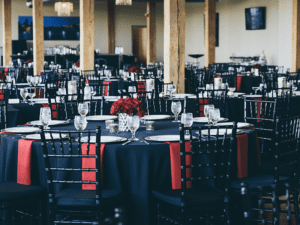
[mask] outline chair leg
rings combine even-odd
[[[299,193],[298,194],[299,190],[298,192],[297,187],[295,187],[293,195],[294,201],[294,207],[296,222],[296,224],[299,224],[299,215],[300,217],[299,212],[299,208],[298,203],[299,203],[298,199]]]
[[[160,222],[160,206],[161,205],[157,204],[157,216],[158,222],[157,220],[157,225],[161,225]]]
[[[186,218],[185,217],[186,214],[185,209],[181,209],[181,220],[180,218],[181,222],[180,220],[181,225],[185,225]]]
[[[43,209],[42,204],[40,201],[38,205],[39,209],[39,225],[43,225]]]

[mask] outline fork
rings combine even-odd
[[[150,143],[144,140],[143,137],[140,136],[139,139],[140,142],[144,142],[145,144],[150,145]]]

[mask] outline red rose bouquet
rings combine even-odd
[[[115,115],[119,113],[125,113],[128,115],[138,115],[139,117],[143,117],[145,114],[145,110],[143,109],[143,105],[141,101],[136,98],[134,99],[129,97],[129,98],[124,99],[122,98],[118,99],[117,101],[113,103],[111,109],[110,108],[110,113],[113,115]]]
[[[28,59],[27,62],[27,64],[33,62],[33,60],[32,59]]]
[[[256,64],[252,66],[253,69],[257,69],[262,70],[262,66],[260,64]]]
[[[141,73],[141,69],[137,66],[133,66],[129,68],[128,71],[130,73],[134,72],[137,73]]]
[[[4,73],[0,72],[0,78],[1,80],[5,80],[6,79],[6,75]]]
[[[77,62],[75,63],[76,67],[80,67],[80,62]]]

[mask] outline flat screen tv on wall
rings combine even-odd
[[[255,30],[266,29],[266,7],[257,7],[253,8],[246,8],[245,11],[246,29],[247,30]]]
[[[79,24],[80,26],[80,21],[79,17],[44,17],[44,40],[80,40],[80,31]],[[18,24],[19,40],[32,40],[33,38],[33,30],[32,26],[33,22],[31,16],[19,16]]]

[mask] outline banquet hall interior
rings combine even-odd
[[[300,0],[0,0],[0,107],[0,225],[23,224],[45,225],[64,224],[150,225],[177,224],[233,225],[272,224],[300,224],[299,134],[300,122]]]

